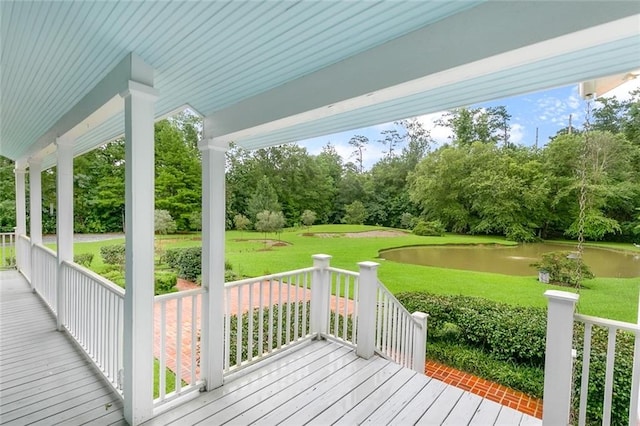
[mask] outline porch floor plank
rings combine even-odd
[[[309,341],[229,377],[223,387],[202,394],[144,423],[149,426],[197,424],[264,425],[340,424],[349,425],[362,423],[404,425],[410,424],[527,425],[540,425],[542,421],[400,366],[377,356],[367,360],[357,357],[352,349],[337,342]],[[54,319],[42,301],[32,293],[27,283],[16,271],[1,271],[0,295],[0,424],[124,425],[122,403],[65,334],[56,331]]]
[[[55,321],[45,304],[31,290],[22,276],[17,271],[1,271],[0,298],[0,424],[57,424],[79,425],[85,423],[96,423],[97,419],[109,417],[110,423],[123,420],[122,403],[84,357],[73,345],[68,336],[55,330]]]

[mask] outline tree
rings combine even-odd
[[[251,221],[245,216],[241,214],[236,214],[233,220],[236,230],[243,231],[248,229],[251,224]]]
[[[266,176],[263,175],[248,203],[247,210],[250,218],[257,218],[258,213],[266,211],[280,211],[280,206],[276,192]]]
[[[305,210],[301,216],[301,220],[304,225],[308,227],[312,226],[313,224],[316,220],[316,213],[310,210]]]
[[[342,222],[349,224],[363,224],[366,218],[367,214],[365,207],[363,203],[359,201],[355,201],[347,206],[346,207],[346,212]]]
[[[257,220],[255,224],[256,230],[265,234],[265,243],[266,241],[266,234],[269,232],[279,233],[283,228],[285,223],[284,216],[282,212],[278,212],[270,211],[265,210],[257,214]]]
[[[369,139],[367,137],[360,135],[355,135],[347,142],[355,149],[350,156],[355,157],[356,164],[358,168],[359,173],[363,173],[364,169],[363,162],[363,153],[366,149],[367,144],[369,143]]]
[[[154,212],[154,228],[156,233],[164,235],[174,233],[176,230],[176,224],[170,214],[167,210],[162,210],[156,209]]]
[[[393,129],[381,131],[383,138],[377,141],[387,148],[385,152],[387,158],[394,158],[394,151],[398,145],[400,145],[405,139],[399,134],[397,130]]]

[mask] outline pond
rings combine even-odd
[[[380,252],[379,256],[384,259],[397,262],[437,267],[524,276],[537,275],[537,270],[529,265],[541,259],[542,253],[561,250],[566,251],[575,250],[575,246],[561,244],[539,243],[533,243],[514,246],[488,245],[463,245],[427,246],[409,247],[386,250]],[[584,261],[589,266],[596,277],[607,277],[628,278],[640,276],[640,253],[626,252],[600,248],[585,247],[584,252]]]

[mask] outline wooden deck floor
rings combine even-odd
[[[220,425],[274,424],[293,425],[352,425],[365,423],[375,425],[540,425],[540,420],[404,368],[378,357],[367,360],[357,357],[353,350],[336,343],[322,342],[311,342],[301,348],[244,376],[231,381],[220,388],[207,393],[148,422],[147,426],[197,424]]]
[[[61,424],[69,425],[92,424],[124,424],[121,400],[103,381],[85,358],[75,347],[66,335],[55,330],[55,320],[39,298],[33,294],[22,276],[17,271],[1,271],[0,276],[0,424],[13,425],[40,424],[46,425]]]
[[[418,424],[431,425],[540,425],[540,420],[417,373],[378,357],[366,360],[357,357],[352,350],[339,344],[326,342],[309,342],[243,376],[230,380],[221,388],[202,394],[195,399],[149,421],[147,425],[244,424],[326,425],[379,424],[404,425]],[[64,334],[55,331],[55,322],[44,304],[32,293],[23,278],[16,271],[0,271],[0,424],[28,424],[103,425],[124,423],[121,403]]]

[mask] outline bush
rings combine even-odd
[[[177,277],[175,273],[167,272],[156,272],[155,277],[155,294],[157,295],[169,293],[179,291],[176,287],[177,281]]]
[[[202,251],[201,247],[192,247],[180,249],[177,259],[175,261],[176,267],[175,267],[178,277],[190,281],[195,282],[201,273],[202,268],[201,263]]]
[[[74,263],[81,265],[87,268],[89,268],[92,262],[94,255],[93,253],[82,253],[78,254],[75,254],[73,259]]]
[[[162,262],[167,264],[170,268],[175,269],[177,269],[178,263],[177,264],[181,251],[184,249],[167,249],[163,255],[163,257]]]
[[[508,240],[525,243],[536,242],[540,240],[534,233],[533,230],[524,227],[518,224],[514,224],[508,228],[505,235]]]
[[[440,236],[444,235],[445,231],[444,225],[438,220],[426,222],[421,220],[417,223],[413,229],[413,234],[421,236]]]
[[[103,260],[106,264],[123,266],[125,262],[125,244],[119,244],[115,245],[104,246],[100,247],[100,253]]]
[[[540,367],[544,367],[544,359],[546,335],[546,310],[542,308],[512,306],[479,298],[464,296],[436,295],[422,292],[399,293],[395,295],[410,312],[421,311],[429,314],[429,341],[448,341],[447,334],[451,334],[454,326],[459,328],[459,342],[485,351],[498,360],[515,362]]]
[[[567,257],[573,252],[567,251],[554,251],[554,252],[543,253],[541,262],[532,263],[531,266],[549,272],[550,282],[565,285],[576,287],[580,287],[580,280],[578,276],[578,267],[579,265],[582,279],[589,279],[595,277],[588,266],[584,263],[582,259],[575,259]]]
[[[427,345],[427,358],[455,368],[498,383],[537,398],[542,398],[544,386],[544,370],[539,367],[534,367],[516,363],[497,360],[482,350],[453,342],[435,341],[430,339]]]
[[[473,297],[449,295],[437,295],[420,292],[397,293],[396,298],[411,312],[420,311],[429,313],[427,353],[429,358],[538,397],[542,395],[546,333],[546,308],[518,307]],[[618,332],[616,336],[616,346],[611,424],[628,424],[628,412],[631,389],[631,376],[633,364],[634,336],[626,332]],[[607,330],[595,326],[592,336],[588,405],[587,412],[587,424],[601,424],[604,395],[607,345]],[[579,399],[583,354],[584,325],[578,323],[575,328],[575,344],[578,354],[574,376],[575,408]]]

